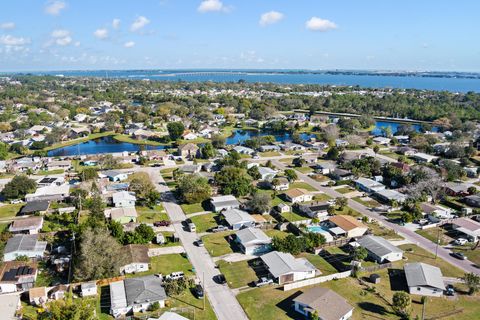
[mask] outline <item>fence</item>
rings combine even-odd
[[[394,265],[391,263],[387,263],[383,264],[366,267],[360,267],[359,270],[363,272],[372,272],[383,269],[388,268],[390,268]]]
[[[336,240],[329,242],[325,243],[318,247],[314,249],[314,253],[317,254],[323,250],[324,248],[331,247],[339,247],[348,244],[351,240],[353,238],[345,238],[343,239]]]
[[[329,281],[336,279],[340,279],[350,277],[353,271],[349,270],[344,272],[322,276],[314,278],[308,279],[287,284],[283,286],[283,290],[286,291],[299,288],[317,284]]]

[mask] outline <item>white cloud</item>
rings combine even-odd
[[[229,8],[224,5],[222,1],[218,0],[203,0],[200,4],[197,10],[202,13],[211,12],[217,12],[221,11],[225,12],[229,11]]]
[[[112,22],[112,26],[114,29],[118,29],[120,26],[121,20],[117,18],[116,18],[115,19],[114,18]]]
[[[323,32],[335,29],[338,27],[335,23],[326,19],[324,19],[317,17],[311,17],[305,24],[306,28],[312,31],[318,31]]]
[[[261,26],[265,26],[270,25],[276,23],[280,21],[284,18],[284,14],[277,11],[269,11],[271,12],[267,12],[261,15],[259,23]]]
[[[59,15],[62,10],[66,8],[66,3],[63,1],[49,1],[45,8],[45,12],[48,14],[53,15]]]
[[[147,18],[143,16],[139,16],[132,24],[130,28],[131,31],[134,32],[138,31],[145,27],[146,25],[150,23],[150,20]]]
[[[5,22],[0,24],[0,29],[6,30],[10,30],[15,28],[15,23],[13,22]]]
[[[96,38],[103,40],[108,38],[108,30],[104,28],[100,29],[98,29],[93,33]]]
[[[52,40],[47,44],[50,45],[54,43],[60,46],[66,46],[72,43],[72,38],[70,34],[70,31],[63,29],[55,29],[51,34]]]
[[[124,45],[125,48],[131,48],[135,46],[135,42],[131,41],[127,41],[129,42],[125,42]]]
[[[0,44],[7,46],[23,46],[30,43],[30,39],[21,37],[16,37],[9,35],[4,35],[0,36]]]

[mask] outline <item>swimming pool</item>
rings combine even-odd
[[[318,233],[323,233],[328,232],[328,230],[321,226],[307,226],[307,228],[309,232]]]

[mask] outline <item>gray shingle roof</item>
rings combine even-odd
[[[423,263],[407,263],[404,267],[407,283],[409,287],[420,286],[426,286],[440,289],[445,290],[445,287],[441,270],[437,267],[433,266]]]
[[[142,277],[134,278],[129,278],[124,280],[125,290],[127,305],[130,305],[148,302],[152,302],[161,300],[165,300],[167,297],[166,293],[162,285],[162,280],[156,276],[152,275]]]
[[[235,224],[245,222],[253,222],[255,221],[253,217],[245,211],[237,209],[229,209],[231,210],[227,210],[222,213],[224,216],[229,225],[232,226]]]
[[[267,265],[270,273],[276,278],[280,277],[280,276],[294,272],[309,272],[317,269],[305,259],[302,258],[296,259],[290,254],[276,251],[274,251],[261,256],[262,261]]]
[[[380,257],[392,253],[399,253],[403,252],[402,250],[393,245],[387,240],[381,237],[368,235],[357,240],[358,243],[363,247],[374,254]]]
[[[348,304],[346,300],[335,292],[329,289],[321,287],[315,287],[306,291],[294,299],[293,301],[307,306],[312,309],[317,311],[320,319],[327,320],[337,320],[349,313],[354,308]]]
[[[244,245],[254,241],[263,242],[267,242],[271,241],[270,237],[267,236],[262,230],[255,228],[246,228],[238,231],[236,234],[237,237],[240,241]]]
[[[19,235],[13,237],[9,239],[5,247],[4,252],[9,253],[19,251],[30,251],[45,250],[46,246],[46,242],[38,242],[38,235]]]

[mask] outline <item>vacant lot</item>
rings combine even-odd
[[[212,257],[216,257],[231,253],[233,252],[232,248],[226,238],[233,234],[233,231],[226,231],[224,232],[214,233],[202,237],[203,242],[205,247],[209,253]]]
[[[195,224],[197,232],[200,233],[206,232],[208,230],[218,226],[218,225],[215,219],[218,215],[218,214],[213,213],[209,213],[207,214],[203,214],[191,217],[192,222]]]
[[[253,268],[249,265],[249,261],[227,262],[222,260],[217,263],[218,267],[219,266],[221,273],[225,275],[228,285],[232,288],[238,288],[247,286],[258,280],[258,278]]]

